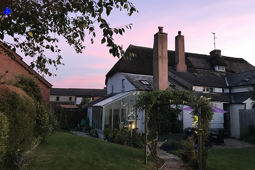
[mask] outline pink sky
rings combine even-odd
[[[154,34],[158,31],[158,26],[164,26],[164,32],[168,33],[168,50],[174,50],[174,39],[178,31],[182,31],[182,33],[185,37],[185,51],[188,52],[207,54],[214,48],[213,43],[213,36],[211,32],[215,32],[217,37],[216,42],[216,48],[222,50],[222,55],[234,57],[243,58],[255,66],[255,52],[254,48],[255,40],[255,11],[255,0],[247,0],[243,1],[239,0],[216,0],[212,1],[186,0],[175,1],[163,0],[159,1],[151,0],[138,0],[140,1],[131,0],[139,11],[139,13],[129,17],[125,11],[116,11],[112,12],[109,21],[112,27],[118,27],[126,24],[133,23],[132,30],[126,30],[125,36],[114,36],[117,43],[123,45],[125,50],[129,44],[148,47],[152,47]],[[100,44],[100,31],[98,31],[97,38],[92,46],[89,41],[85,41],[86,48],[82,54],[76,54],[73,48],[68,45],[62,38],[59,45],[63,51],[61,52],[65,66],[59,66],[58,71],[51,67],[51,71],[58,75],[55,77],[45,77],[52,84],[54,88],[101,88],[105,87],[105,76],[107,73],[118,60],[108,53],[108,48]],[[54,54],[49,53],[49,57],[54,58]],[[24,61],[29,61],[30,59],[24,57]],[[20,56],[24,56],[21,52]]]

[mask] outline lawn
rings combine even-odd
[[[248,148],[228,149],[212,149],[210,150],[210,154],[208,160],[207,169],[205,170],[254,170],[255,164],[255,149],[254,147],[252,148]],[[182,150],[174,150],[169,152],[179,156],[179,152]]]
[[[107,142],[91,138],[80,137],[69,133],[63,132],[56,132],[47,139],[47,140],[43,142],[32,152],[30,164],[27,167],[28,170],[49,170],[51,169],[58,170],[114,170],[118,169],[125,170],[135,169],[142,170],[147,170],[156,169],[156,164],[153,159],[154,158],[149,157],[147,166],[143,164],[143,155],[144,151],[141,149],[134,148],[112,143]]]

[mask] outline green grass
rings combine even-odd
[[[47,140],[42,143],[32,152],[30,165],[26,167],[29,170],[95,170],[131,170],[129,169],[138,170],[149,170],[156,168],[156,164],[153,159],[154,158],[149,157],[147,166],[143,164],[143,155],[144,151],[141,149],[134,148],[112,143],[107,142],[91,138],[80,137],[69,133],[63,132],[56,132],[47,139]]]
[[[241,148],[237,149],[213,149],[211,150],[211,154],[209,155],[208,164],[208,170],[254,170],[255,168],[255,148]]]
[[[255,149],[254,147],[252,148],[248,148],[228,149],[212,149],[210,150],[210,154],[208,159],[207,168],[206,170],[254,170],[255,168]],[[179,152],[181,152],[184,150],[173,150],[169,152],[172,153],[178,156],[180,156]]]

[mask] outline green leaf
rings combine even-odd
[[[118,34],[118,29],[114,28],[115,35],[116,34]]]
[[[106,41],[105,37],[103,37],[101,41],[101,44],[105,43]]]
[[[112,9],[112,7],[108,7],[107,6],[106,11],[107,16],[109,16]]]

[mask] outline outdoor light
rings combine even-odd
[[[131,147],[132,145],[132,130],[134,127],[134,125],[132,125],[134,121],[135,121],[136,117],[133,113],[130,113],[128,116],[128,121],[131,125],[130,128],[131,126]]]

